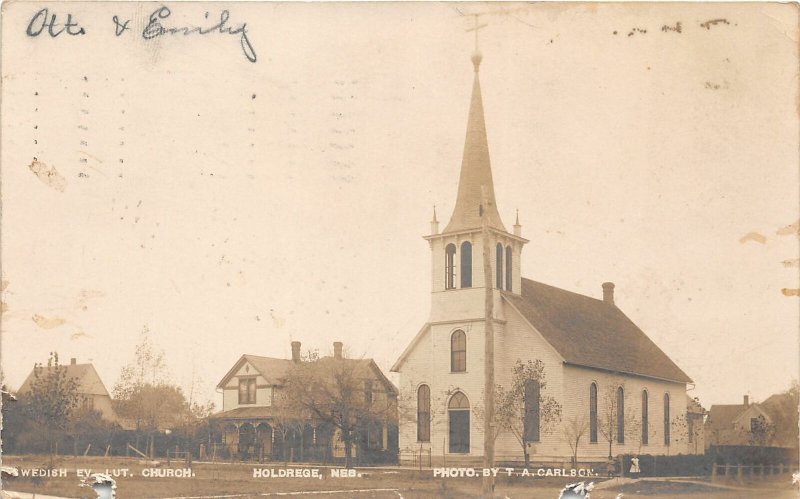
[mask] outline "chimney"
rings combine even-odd
[[[343,343],[338,341],[333,343],[334,351],[334,358],[337,359],[342,359],[342,351]]]
[[[603,294],[603,302],[614,305],[614,291],[615,285],[611,282],[605,282],[602,284]]]
[[[748,395],[744,395],[743,400],[743,404],[745,407],[749,407],[749,397]]]
[[[292,361],[296,363],[300,363],[300,356],[301,342],[297,341],[293,341],[291,342],[292,354]]]
[[[70,365],[76,365],[76,358],[71,358],[70,361]]]

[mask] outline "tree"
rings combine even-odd
[[[577,456],[580,443],[583,437],[585,436],[589,429],[589,425],[587,419],[584,414],[577,414],[567,419],[562,426],[562,435],[564,439],[570,447],[572,454],[572,466],[576,468],[577,466]]]
[[[352,467],[352,447],[360,435],[368,431],[373,424],[393,420],[397,402],[393,392],[386,391],[379,397],[380,390],[368,391],[367,386],[376,377],[369,360],[327,357],[316,360],[302,361],[294,364],[288,372],[284,389],[287,397],[302,415],[318,422],[327,424],[339,431],[345,450],[345,467]]]
[[[193,421],[192,406],[188,402],[181,388],[169,382],[169,372],[166,365],[164,352],[153,345],[149,336],[149,329],[145,326],[135,350],[134,360],[122,368],[119,379],[113,389],[115,409],[118,415],[132,422],[135,426],[138,434],[146,434],[148,441],[149,455],[154,455],[154,435],[162,430],[185,427],[188,421]],[[204,412],[206,408],[195,404],[194,409],[199,412]]]
[[[509,432],[515,437],[522,449],[526,467],[530,464],[529,443],[538,442],[541,434],[551,433],[555,426],[561,419],[562,407],[552,396],[544,394],[547,384],[544,363],[539,359],[522,362],[519,358],[512,369],[512,377],[509,389],[498,384],[495,390],[494,417],[494,431],[488,438],[496,439],[502,432]],[[478,414],[483,414],[484,408],[479,406],[474,410]]]
[[[40,362],[34,366],[33,377],[29,391],[25,397],[25,407],[28,415],[48,444],[50,455],[52,456],[57,435],[66,430],[71,421],[80,402],[79,398],[77,381],[67,373],[67,367],[59,364],[57,352],[51,352],[45,368]]]
[[[624,382],[619,384],[609,384],[598,399],[598,432],[608,444],[608,459],[612,458],[612,447],[614,442],[624,441],[625,437],[632,437],[637,435],[641,428],[641,421],[635,416],[633,411],[626,407],[625,388]]]

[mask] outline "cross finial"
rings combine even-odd
[[[477,73],[482,57],[481,53],[479,49],[479,30],[487,26],[487,23],[479,24],[479,18],[480,14],[471,14],[474,19],[474,26],[466,30],[467,32],[474,31],[475,33],[475,48],[472,56],[472,60],[475,67],[475,70]]]

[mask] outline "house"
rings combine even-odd
[[[798,448],[797,407],[797,398],[790,393],[775,394],[761,403],[751,403],[748,396],[744,395],[742,404],[711,405],[705,426],[706,446],[752,446]]]
[[[119,421],[112,407],[112,400],[109,393],[92,363],[78,364],[76,358],[71,358],[69,365],[59,365],[58,369],[65,369],[66,376],[76,381],[78,395],[80,399],[79,408],[98,411],[105,420],[112,422]],[[36,377],[36,370],[41,368],[40,376],[45,376],[48,370],[57,368],[55,366],[42,366],[34,368],[25,380],[16,394],[22,396],[29,392]]]
[[[479,77],[481,53],[473,54],[474,79],[456,202],[450,220],[441,233],[435,210],[427,240],[431,250],[431,309],[429,318],[391,368],[400,375],[401,414],[416,414],[400,425],[401,460],[432,454],[434,462],[479,463],[484,453],[484,423],[483,419],[485,372],[493,373],[495,384],[509,388],[516,362],[542,361],[547,387],[532,384],[524,401],[524,442],[533,461],[567,461],[572,455],[568,434],[580,431],[577,459],[595,461],[622,453],[673,454],[690,452],[685,426],[676,423],[687,415],[686,389],[692,381],[615,303],[615,284],[602,283],[602,298],[590,297],[523,277],[520,258],[526,243],[518,215],[510,232],[501,219],[495,198]],[[495,461],[508,462],[523,459],[523,446],[511,432],[501,432],[494,443]],[[562,407],[560,421],[552,428],[545,428],[540,418],[540,402],[550,396]],[[494,355],[487,369],[487,346],[493,349]]]
[[[233,366],[216,386],[223,396],[222,410],[210,417],[219,428],[220,451],[227,456],[237,455],[243,458],[249,458],[303,461],[327,461],[344,456],[340,437],[336,429],[307,415],[300,415],[286,400],[285,388],[288,379],[303,362],[300,352],[301,342],[292,341],[292,359],[283,359],[244,354]],[[335,342],[333,356],[319,358],[307,365],[324,374],[335,366],[346,367],[358,378],[359,391],[363,388],[363,396],[373,400],[391,400],[394,410],[385,419],[370,427],[357,442],[355,455],[363,454],[362,461],[380,455],[383,460],[396,455],[397,443],[397,389],[381,371],[372,359],[350,359],[342,354],[342,342]]]

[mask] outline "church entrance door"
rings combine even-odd
[[[457,392],[451,399],[448,405],[449,423],[449,453],[469,453],[470,447],[470,414],[468,398],[461,392]]]

